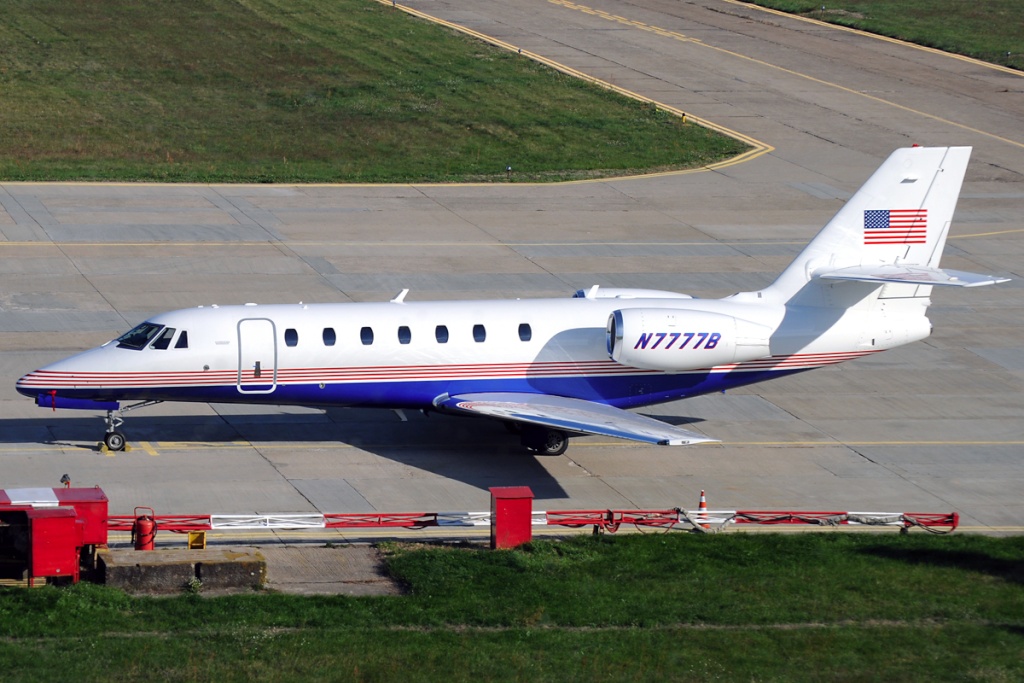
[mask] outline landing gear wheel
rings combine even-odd
[[[522,433],[522,444],[536,454],[555,456],[564,454],[568,446],[568,435],[561,430],[547,429],[524,429]]]
[[[109,431],[104,437],[104,443],[109,451],[124,451],[126,444],[126,440],[124,434],[118,431]]]

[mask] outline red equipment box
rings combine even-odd
[[[39,578],[66,578],[77,583],[80,576],[80,558],[84,526],[73,507],[58,507],[40,508],[7,506],[0,508],[0,574],[6,579],[27,579],[30,587]]]
[[[28,510],[27,515],[30,531],[29,584],[39,577],[70,577],[76,584],[79,580],[79,562],[83,539],[84,524],[78,519],[75,509],[70,507],[38,508]]]
[[[62,506],[74,508],[76,515],[84,523],[83,538],[83,545],[104,546],[108,541],[108,499],[99,487],[92,488],[24,488],[0,490],[0,510],[12,507],[28,507],[38,509],[52,508]]]
[[[491,549],[513,548],[532,541],[532,502],[534,497],[531,488],[524,486],[516,487],[493,487],[489,489],[491,493]]]

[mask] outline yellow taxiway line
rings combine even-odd
[[[379,443],[354,445],[341,442],[252,442],[244,440],[219,442],[197,442],[174,441],[156,442],[140,441],[129,444],[130,450],[123,452],[115,452],[102,449],[106,457],[130,454],[138,449],[152,457],[159,456],[162,452],[243,449],[251,449],[259,451],[286,450],[372,450],[376,449],[403,450],[422,448],[422,444],[394,443]],[[775,448],[842,447],[869,447],[876,446],[899,447],[1017,447],[1024,446],[1024,440],[889,440],[855,441],[823,440],[811,441],[730,441],[697,444],[688,448],[771,447]],[[49,445],[0,447],[0,453],[50,453],[85,448],[87,442],[77,443],[68,442]],[[618,441],[595,441],[581,444],[580,448],[663,448],[658,446]]]
[[[163,249],[180,248],[191,249],[199,247],[208,248],[277,247],[283,244],[292,247],[320,247],[329,246],[351,248],[390,248],[403,247],[448,249],[455,248],[500,248],[557,247],[689,247],[716,246],[748,247],[753,246],[806,245],[806,240],[700,241],[640,242],[618,241],[584,242],[388,242],[301,240],[288,240],[283,242],[267,240],[257,241],[153,242],[108,242],[0,241],[0,248],[58,247],[63,249],[84,248],[132,248]],[[1021,233],[1024,228],[1011,229],[949,236],[948,240],[971,239]]]
[[[922,111],[851,88],[768,62],[728,49],[712,45],[677,32],[653,26],[565,0],[548,0],[548,2],[614,22],[622,24],[711,50],[753,63],[847,93],[967,131],[995,139],[1024,149],[1024,142],[1013,140],[932,114]],[[863,35],[909,46],[912,44],[859,31],[853,31]],[[930,50],[935,53],[980,63],[976,60],[935,50]],[[832,24],[809,20],[823,27],[839,28]],[[785,13],[772,10],[765,10],[789,17],[794,16]],[[756,7],[748,4],[742,4],[745,8]]]
[[[651,104],[665,111],[748,144],[752,149],[734,158],[699,168],[622,177],[568,181],[561,184],[578,184],[685,174],[720,169],[748,161],[773,151],[774,147],[745,134],[705,119],[693,115],[635,92],[595,77],[546,57],[466,27],[389,0],[377,0],[382,4],[390,6],[417,17],[473,37],[500,48],[521,55],[566,74],[597,85],[635,100]],[[678,37],[673,32],[638,24],[636,26],[672,37]],[[560,4],[570,5],[573,3],[559,3],[555,0],[548,0]],[[620,18],[624,23],[630,23],[628,19]],[[573,4],[572,9],[584,7]],[[589,10],[595,14],[599,11]]]
[[[811,24],[820,27],[838,30],[906,47],[933,54],[945,56],[978,66],[1020,77],[1024,77],[1024,73],[1015,69],[966,56],[953,53],[858,29],[820,20],[754,4],[740,0],[721,0],[723,2],[747,9],[752,9]]]

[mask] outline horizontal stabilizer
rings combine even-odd
[[[876,282],[887,282],[922,285],[973,287],[995,284],[1010,281],[1006,278],[946,269],[933,268],[922,266],[878,265],[876,266],[857,266],[816,272],[815,276],[824,279]]]
[[[486,392],[453,396],[443,395],[434,401],[437,408],[535,425],[572,432],[601,435],[661,445],[687,445],[718,441],[698,433],[673,426],[657,420],[607,405],[579,399],[539,394],[500,392]]]

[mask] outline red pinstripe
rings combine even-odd
[[[473,379],[531,377],[635,375],[659,374],[660,371],[625,367],[610,361],[530,363],[442,365],[438,366],[377,366],[342,368],[279,368],[276,375],[278,384],[298,384],[313,381],[327,382],[412,381],[439,379]],[[19,385],[23,387],[57,388],[64,387],[104,387],[113,385],[126,387],[235,385],[239,380],[238,370],[194,372],[74,372],[36,371],[25,376]],[[879,352],[875,350],[777,356],[746,362],[692,370],[681,374],[803,369],[838,363]],[[240,375],[243,383],[267,382],[270,371],[266,371],[259,379],[248,369]]]

